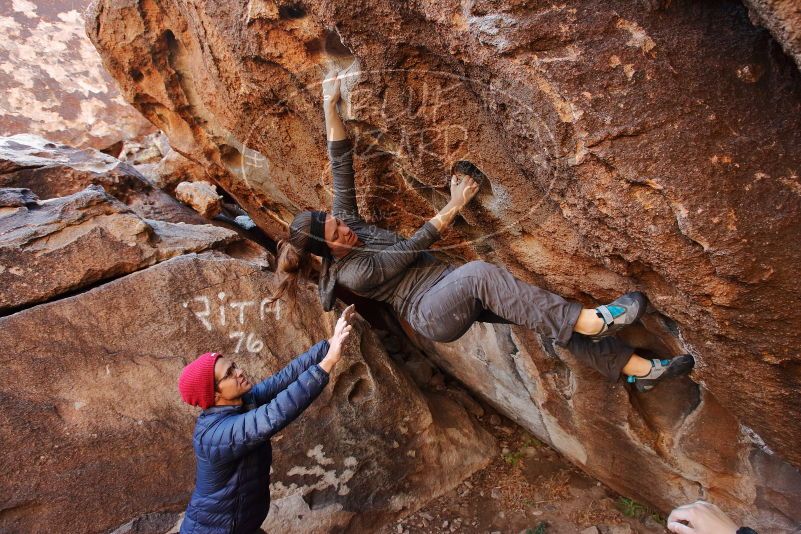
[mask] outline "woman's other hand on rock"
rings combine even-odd
[[[451,202],[460,209],[469,203],[475,196],[479,189],[479,185],[472,177],[465,175],[453,175],[451,178],[451,183],[450,187],[451,193]]]
[[[460,176],[455,175],[451,177],[450,190],[451,188],[451,198],[447,205],[440,210],[429,222],[440,232],[441,232],[452,223],[456,216],[464,207],[475,196],[479,189],[479,184],[471,177],[464,175]]]

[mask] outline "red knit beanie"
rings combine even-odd
[[[222,354],[212,352],[203,354],[183,369],[178,381],[178,387],[182,398],[186,403],[206,409],[214,405],[214,395],[215,391],[214,382],[214,368],[217,360]]]

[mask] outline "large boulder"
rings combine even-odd
[[[284,2],[196,3],[96,0],[86,29],[127,99],[168,136],[173,147],[206,167],[209,177],[240,202],[263,229],[278,238],[298,209],[330,207],[331,193],[319,92],[324,72],[333,65],[347,69],[341,109],[356,142],[360,210],[369,221],[409,233],[444,204],[446,177],[454,160],[471,159],[491,180],[444,241],[443,253],[457,260],[480,258],[504,265],[522,278],[591,305],[636,287],[648,293],[654,309],[632,342],[661,354],[689,352],[696,356],[695,385],[684,380],[642,397],[620,385],[608,386],[565,353],[517,328],[478,326],[463,345],[429,347],[432,356],[496,406],[612,486],[665,509],[689,499],[710,494],[767,529],[801,522],[796,506],[801,458],[800,395],[801,292],[797,283],[801,232],[801,73],[766,30],[752,25],[742,3],[585,1],[569,4],[429,0],[399,7],[389,0]]]
[[[274,276],[257,264],[218,252],[183,255],[75,295],[0,318],[0,340],[6,353],[0,431],[4,445],[0,461],[0,491],[4,496],[0,530],[18,532],[104,532],[129,520],[160,512],[180,512],[185,506],[194,483],[194,457],[190,441],[197,411],[182,403],[175,384],[182,367],[198,354],[212,349],[230,356],[255,377],[267,376],[317,341],[331,335],[336,313],[323,313],[312,290],[302,293],[302,306],[294,312],[265,300],[274,289]],[[413,509],[451,488],[488,462],[494,451],[494,439],[470,419],[463,407],[443,396],[422,394],[404,373],[395,368],[373,332],[361,326],[324,392],[302,418],[276,437],[272,484],[275,502],[267,523],[278,532],[364,532]]]
[[[558,450],[590,474],[623,495],[634,495],[666,512],[677,504],[705,498],[725,508],[743,524],[757,525],[769,532],[791,532],[801,525],[801,515],[795,503],[801,502],[801,473],[758,440],[748,428],[743,428],[709,391],[686,378],[670,380],[646,395],[600,380],[596,373],[580,365],[569,352],[522,328],[497,325],[479,325],[456,343],[438,344],[411,334],[414,340],[436,364],[460,380],[510,418]]]
[[[0,298],[0,313],[55,298],[67,292],[77,290],[107,279],[127,274],[181,254],[223,247],[239,239],[235,232],[211,225],[190,225],[143,219],[113,197],[106,194],[100,186],[92,185],[85,190],[72,195],[41,202],[27,189],[0,189],[0,284],[3,288]]]

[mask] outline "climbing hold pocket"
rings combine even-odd
[[[474,179],[478,184],[480,188],[484,183],[488,182],[487,176],[477,167],[472,162],[465,160],[459,160],[453,164],[451,174],[460,174],[467,175]]]

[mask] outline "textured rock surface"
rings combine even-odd
[[[55,298],[64,293],[82,288],[102,280],[126,274],[188,252],[196,252],[228,244],[240,238],[235,232],[210,225],[189,225],[142,219],[123,204],[107,194],[98,186],[91,186],[82,192],[44,202],[31,199],[29,190],[0,189],[0,285],[3,289],[0,295],[0,312]],[[19,191],[18,202],[4,200]]]
[[[256,264],[213,252],[183,255],[68,298],[37,306],[0,319],[0,340],[7,355],[4,379],[15,387],[3,389],[0,431],[4,445],[0,461],[0,491],[4,496],[0,530],[14,532],[103,532],[147,513],[183,510],[195,480],[191,438],[196,412],[180,402],[174,382],[183,365],[200,352],[215,350],[231,356],[256,378],[276,371],[294,355],[331,333],[336,314],[323,314],[312,291],[304,293],[302,313],[295,315],[265,303],[264,296],[272,292],[272,275]],[[446,398],[427,398],[391,363],[374,334],[367,328],[354,340],[325,391],[303,418],[276,438],[273,480],[274,509],[269,522],[279,532],[320,532],[327,523],[332,530],[359,532],[382,523],[450,488],[487,462],[494,449],[494,439],[473,424],[464,409]]]
[[[797,65],[801,70],[801,4],[796,0],[745,0],[744,2],[749,8],[749,12],[754,22],[768,29],[772,34],[782,45],[786,52],[794,57]]]
[[[175,149],[207,167],[210,176],[243,205],[262,228],[276,237],[298,209],[331,205],[318,85],[329,65],[348,66],[343,112],[358,143],[357,173],[362,213],[370,220],[408,233],[444,203],[445,177],[452,162],[466,157],[480,166],[492,181],[444,242],[448,256],[466,259],[479,257],[505,265],[520,276],[590,305],[637,286],[649,295],[656,309],[632,340],[647,349],[695,354],[699,389],[685,380],[643,399],[619,385],[609,387],[562,352],[517,329],[477,327],[459,347],[429,347],[433,357],[502,410],[615,488],[665,509],[700,495],[711,495],[766,528],[786,528],[801,521],[792,499],[799,489],[801,426],[787,423],[801,418],[800,293],[797,282],[801,228],[801,74],[766,30],[751,25],[745,6],[735,2],[577,2],[569,4],[428,0],[398,7],[388,0],[289,3],[264,0],[224,4],[98,0],[86,28],[127,99],[168,136]],[[767,472],[793,473],[779,483]]]
[[[0,42],[0,135],[10,135],[25,132],[37,133],[55,141],[81,147],[103,148],[122,139],[138,137],[154,129],[121,97],[113,80],[103,68],[100,59],[85,34],[83,13],[87,4],[86,0],[61,0],[43,1],[13,0],[0,4],[0,26],[3,38]]]
[[[119,145],[120,153],[115,156],[121,160],[130,164],[156,186],[172,194],[177,184],[184,181],[207,181],[206,171],[202,166],[186,158],[169,146],[169,141],[163,132],[157,132],[140,139],[127,141]]]
[[[191,209],[176,202],[166,193],[155,187],[130,165],[94,149],[78,149],[65,145],[54,143],[36,135],[18,134],[10,137],[0,137],[0,187],[25,188],[32,190],[39,198],[46,199],[74,194],[93,184],[102,186],[105,191],[127,205],[143,218],[200,224],[207,222]]]
[[[665,511],[679,503],[705,498],[722,506],[744,524],[758,524],[767,531],[792,532],[801,524],[801,515],[794,504],[801,494],[801,474],[794,467],[760,448],[710,392],[686,379],[667,382],[650,394],[644,395],[599,381],[595,373],[580,366],[569,353],[519,328],[486,325],[475,328],[458,344],[435,344],[416,337],[417,342],[435,362],[520,424],[555,447],[593,476],[602,480],[622,495],[635,495]],[[784,479],[775,478],[774,472],[784,473]]]
[[[208,218],[212,218],[217,215],[222,211],[222,197],[218,194],[214,185],[208,182],[182,182],[177,185],[175,191],[176,198],[180,201],[186,203],[202,216]]]

